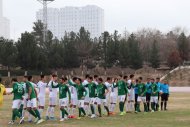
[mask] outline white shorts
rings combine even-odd
[[[130,101],[135,101],[135,94],[134,89],[129,90],[129,93],[127,95],[127,100]]]
[[[84,106],[84,100],[79,100],[78,103],[79,101],[78,106],[79,108],[83,108]]]
[[[49,105],[57,105],[57,97],[49,97]]]
[[[95,104],[96,100],[96,98],[90,98],[90,104]]]
[[[66,98],[62,98],[64,99],[59,99],[59,106],[62,107],[67,107],[68,105],[68,99]]]
[[[85,103],[90,103],[90,99],[87,95],[84,100]]]
[[[104,99],[97,98],[96,101],[98,105],[104,104],[102,105],[107,106],[107,101],[108,100]]]
[[[27,101],[25,97],[23,97],[22,104],[23,104],[23,108],[26,109],[27,107]]]
[[[71,98],[71,104],[77,106],[78,104],[78,99],[76,98]]]
[[[43,106],[44,108],[45,104],[45,97],[38,97],[38,106]]]
[[[110,103],[112,103],[116,104],[117,102],[117,96],[111,95],[110,98]]]
[[[119,102],[124,102],[126,97],[126,95],[120,95],[118,96]]]
[[[151,102],[158,103],[158,96],[151,96]]]
[[[32,108],[37,108],[37,99],[35,98],[32,99],[27,101],[27,107]]]
[[[146,97],[144,97],[138,96],[138,97],[137,101],[140,102],[146,103]]]
[[[13,100],[12,107],[12,109],[19,109],[22,103],[22,100]]]

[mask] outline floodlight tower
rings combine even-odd
[[[43,23],[44,27],[43,32],[43,41],[46,42],[47,40],[47,5],[52,2],[56,0],[36,0],[39,1],[43,6]]]

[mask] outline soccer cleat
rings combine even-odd
[[[118,115],[123,116],[125,114],[122,112]]]
[[[95,118],[96,117],[94,113],[93,115],[92,113],[91,118]]]
[[[69,119],[66,115],[64,118],[65,120],[69,120]]]
[[[59,122],[62,122],[66,119],[63,118],[59,120],[61,121]]]
[[[150,112],[154,113],[156,111],[153,110]]]
[[[136,115],[138,112],[139,111],[135,111]]]
[[[24,117],[21,117],[19,124],[22,124],[24,120]]]
[[[79,120],[81,120],[81,117],[76,118]]]
[[[38,120],[37,124],[39,124],[45,121],[43,119],[39,119],[41,120]]]
[[[7,124],[11,125],[14,125],[14,121],[11,121]]]
[[[37,123],[39,119],[37,118],[36,117],[34,123]]]

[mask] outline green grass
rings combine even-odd
[[[170,99],[168,106],[169,111],[165,112],[166,111],[151,113],[145,114],[141,113],[137,114],[131,113],[132,114],[127,114],[124,116],[115,115],[115,116],[98,118],[94,119],[86,118],[79,120],[74,119],[63,122],[55,121],[47,121],[37,126],[42,127],[93,127],[189,127],[190,125],[190,103],[189,99],[190,93],[172,93]],[[4,127],[8,126],[7,124],[11,118],[11,112],[12,100],[10,96],[5,96],[4,103],[3,107],[0,110],[0,127]],[[19,126],[23,127],[32,127],[37,125],[33,124],[24,123],[23,125],[19,125]],[[60,110],[56,109],[56,117],[60,118],[59,117],[59,111]],[[18,125],[12,125],[14,126],[18,126]],[[118,109],[117,107],[117,111],[118,113]]]

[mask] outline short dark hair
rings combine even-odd
[[[160,78],[158,77],[155,79],[160,80]]]
[[[137,82],[140,80],[136,79],[136,83]]]
[[[153,79],[152,77],[151,80],[155,81],[154,77]]]
[[[102,82],[103,82],[103,79],[101,78],[97,79]]]
[[[42,80],[45,76],[44,75],[40,75],[40,76]]]
[[[141,80],[143,80],[143,78],[141,77],[138,78]]]
[[[1,83],[2,79],[0,76],[0,81]]]
[[[82,79],[81,78],[77,78],[80,82],[81,83],[82,83]]]
[[[94,78],[98,78],[98,75],[94,75]]]
[[[88,78],[91,80],[93,80],[93,77],[91,76]]]
[[[66,77],[62,77],[61,80],[66,81],[67,81],[67,78]]]
[[[110,80],[112,79],[109,77],[107,77],[107,81]]]
[[[24,78],[28,79],[28,76],[26,75],[24,75]]]
[[[91,76],[88,74],[86,74],[85,78],[89,78]]]
[[[124,75],[120,75],[118,76],[122,78],[123,76]]]
[[[127,79],[128,77],[129,76],[124,76],[124,79]]]
[[[31,76],[28,76],[28,81],[32,81],[30,80],[34,77]]]
[[[133,78],[135,76],[132,74],[131,73],[130,78]]]
[[[79,78],[75,77],[72,77],[74,78],[71,80],[75,81]]]
[[[52,74],[52,77],[57,77],[57,75],[56,74]]]
[[[17,82],[17,78],[12,78],[11,82]]]

